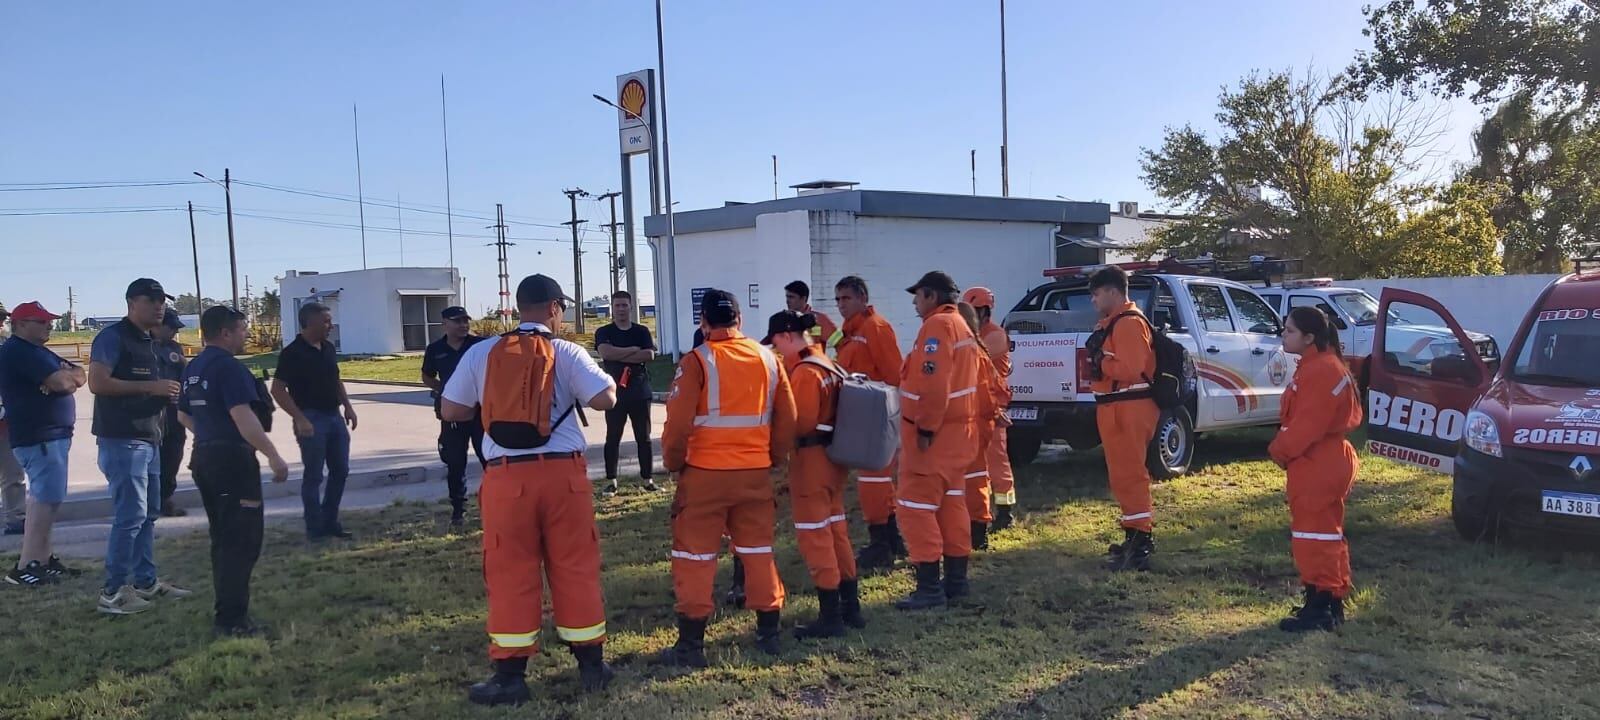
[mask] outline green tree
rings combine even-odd
[[[262,295],[259,302],[259,316],[265,318],[276,319],[280,317],[281,313],[281,299],[278,291],[269,289],[263,291]]]
[[[181,293],[172,304],[178,313],[182,315],[197,315],[203,311],[202,302],[192,293]],[[210,307],[221,303],[207,296],[203,301],[203,307]]]
[[[1345,89],[1358,93],[1376,89],[1425,87],[1452,96],[1469,95],[1482,104],[1522,91],[1563,104],[1579,103],[1592,106],[1600,100],[1600,0],[1393,0],[1363,9],[1368,23],[1363,32],[1373,40],[1373,50],[1361,52],[1346,73]]]

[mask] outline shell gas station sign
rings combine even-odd
[[[618,108],[620,152],[625,155],[649,152],[653,147],[654,85],[654,70],[643,70],[618,76],[615,102]]]

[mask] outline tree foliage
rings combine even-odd
[[[1147,184],[1164,200],[1179,207],[1188,218],[1154,232],[1139,254],[1191,257],[1207,252],[1223,257],[1262,253],[1305,260],[1309,271],[1341,277],[1479,274],[1499,271],[1489,189],[1467,178],[1442,188],[1421,179],[1431,157],[1430,144],[1441,133],[1437,112],[1396,97],[1369,104],[1338,98],[1324,82],[1279,73],[1254,74],[1220,93],[1216,121],[1221,130],[1215,141],[1192,127],[1169,129],[1160,148],[1144,150],[1141,164]]]
[[[173,303],[175,310],[181,315],[196,315],[202,312],[202,301],[192,293],[181,293]],[[203,301],[203,307],[210,307],[221,303],[207,296]]]
[[[1368,24],[1363,33],[1373,39],[1374,49],[1361,52],[1346,73],[1346,89],[1358,93],[1376,89],[1400,88],[1409,91],[1422,87],[1452,96],[1470,95],[1480,105],[1521,92],[1563,104],[1579,103],[1592,106],[1600,101],[1600,0],[1392,0],[1381,5],[1363,8]]]

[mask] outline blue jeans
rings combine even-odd
[[[349,470],[350,440],[349,431],[342,417],[336,412],[309,410],[303,413],[313,426],[313,434],[309,437],[297,437],[304,467],[304,474],[301,490],[307,534],[312,537],[334,534],[343,531],[337,515]],[[326,465],[326,489],[322,489]]]
[[[107,546],[105,591],[108,595],[116,593],[128,580],[131,573],[134,586],[148,587],[156,583],[157,573],[153,550],[153,528],[159,514],[160,480],[159,448],[147,441],[110,438],[101,438],[97,441],[99,467],[107,479],[113,502],[113,518]]]

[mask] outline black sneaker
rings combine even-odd
[[[230,638],[247,638],[260,636],[266,634],[267,627],[256,624],[250,617],[240,622],[231,624],[217,623],[213,624],[213,636],[219,639]]]
[[[619,485],[617,480],[613,478],[608,480],[608,484],[603,488],[601,494],[605,497],[613,497],[617,495],[619,491]]]
[[[465,510],[461,508],[457,508],[452,511],[450,523],[454,527],[460,527],[464,525]]]
[[[326,537],[343,540],[349,540],[353,539],[353,534],[350,532],[342,529],[326,534]]]
[[[22,568],[13,568],[6,576],[6,581],[12,584],[33,587],[37,587],[58,582],[57,578],[49,574],[46,566],[37,561],[32,561]]]
[[[68,577],[73,578],[80,577],[83,573],[82,569],[65,566],[57,556],[52,555],[45,566],[45,570],[47,574],[57,577]]]
[[[164,517],[182,517],[188,514],[186,510],[169,500],[162,505],[161,515]]]
[[[660,491],[660,487],[654,483],[652,478],[643,478],[643,490],[653,493]]]

